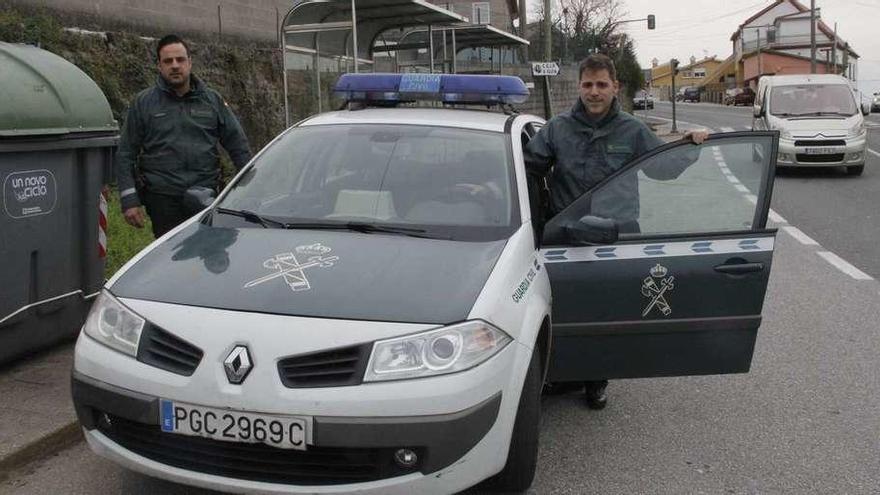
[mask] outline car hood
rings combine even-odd
[[[193,223],[154,247],[120,276],[108,289],[116,296],[186,305],[288,315],[364,320],[445,324],[465,320],[507,241],[469,242],[427,239],[374,233],[368,234],[342,231],[293,230],[246,228],[242,229],[222,228]]]
[[[858,124],[860,116],[857,114],[849,117],[831,116],[791,118],[787,119],[775,117],[774,128],[778,128],[787,130],[797,137],[813,137],[821,134],[827,137],[833,137],[845,136],[850,128]]]

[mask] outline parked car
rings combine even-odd
[[[732,88],[725,90],[723,101],[724,105],[733,105],[734,103],[735,96],[741,92],[742,92],[742,88]]]
[[[681,101],[688,102],[700,102],[700,92],[699,88],[695,87],[688,87],[683,91]]]
[[[627,145],[612,149],[619,170],[548,221],[529,189],[522,149],[545,120],[533,115],[482,110],[395,107],[428,98],[432,102],[519,104],[529,95],[524,83],[514,76],[346,74],[336,84],[336,94],[358,107],[312,116],[287,129],[255,156],[211,205],[140,252],[110,279],[94,302],[76,346],[72,382],[74,407],[91,450],[124,466],[160,478],[225,492],[388,495],[457,493],[488,478],[500,493],[523,492],[531,485],[538,457],[542,383],[732,373],[749,372],[772,262],[776,229],[767,229],[777,137],[773,132],[716,135],[697,147],[682,140],[630,161]],[[711,148],[746,180],[757,200],[749,203],[711,160],[692,160]],[[651,180],[677,162],[698,170],[663,177],[672,187]],[[747,151],[754,147],[769,150],[757,165]],[[608,447],[592,440],[585,428],[583,444],[592,449]],[[640,225],[634,230],[621,230],[623,220]],[[584,421],[573,409],[570,421]]]
[[[866,161],[867,137],[864,115],[870,113],[870,105],[859,101],[849,80],[838,74],[765,76],[760,79],[754,109],[753,130],[776,130],[780,132],[777,167],[794,166],[825,167],[844,166],[848,175],[862,175]]]
[[[654,108],[655,98],[651,95],[645,91],[641,91],[636,94],[633,100],[633,107],[637,109],[646,109],[644,108],[652,109]]]
[[[871,112],[880,112],[880,92],[876,93],[874,93],[871,106]]]
[[[738,106],[741,105],[746,106],[750,106],[754,104],[755,98],[755,92],[749,87],[744,88],[744,89],[734,96],[733,103],[734,106]]]

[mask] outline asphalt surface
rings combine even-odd
[[[751,372],[741,375],[614,381],[609,388],[610,404],[604,411],[587,410],[577,393],[544,397],[541,448],[537,475],[530,494],[633,493],[672,494],[790,494],[815,493],[880,494],[880,334],[877,320],[880,303],[880,282],[861,278],[827,261],[829,251],[875,277],[880,276],[880,261],[874,244],[880,232],[876,220],[880,159],[872,154],[862,178],[850,178],[836,172],[796,171],[779,174],[773,203],[780,231]],[[132,473],[92,454],[83,443],[39,463],[33,464],[0,482],[0,493],[31,494],[58,493],[213,494]],[[678,117],[693,125],[740,130],[750,125],[749,109],[683,104]],[[878,130],[870,130],[871,149],[880,150]],[[661,102],[652,114],[663,116],[667,110]]]
[[[846,176],[842,168],[789,168],[778,170],[772,206],[783,218],[834,253],[859,269],[875,278],[880,279],[880,247],[877,242],[880,235],[880,114],[875,113],[867,117],[869,150],[864,175],[857,177]],[[716,132],[726,132],[732,130],[750,130],[752,121],[751,107],[728,107],[711,104],[680,103],[676,105],[676,118],[684,123],[683,128],[707,127]],[[659,101],[649,115],[669,119],[672,115],[670,103]],[[637,115],[644,115],[644,111],[638,111]]]

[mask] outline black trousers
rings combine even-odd
[[[177,196],[146,192],[142,191],[140,195],[149,216],[152,222],[152,230],[155,237],[157,238],[163,235],[193,215],[198,211],[190,211],[184,204],[182,195]]]

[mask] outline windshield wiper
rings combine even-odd
[[[248,210],[238,210],[219,207],[214,210],[219,213],[237,216],[245,219],[246,221],[259,224],[266,228],[274,227],[279,228],[287,228],[287,224],[269,218],[263,217],[256,213]]]
[[[363,233],[383,233],[403,235],[415,237],[436,239],[441,238],[448,238],[432,234],[428,234],[426,230],[417,228],[379,225],[370,223],[360,222],[292,222],[285,224],[285,228],[291,229],[340,230],[348,230]]]
[[[784,114],[787,116],[795,117],[812,116],[834,115],[839,116],[851,116],[854,114],[848,114],[840,112],[807,112],[805,113]]]

